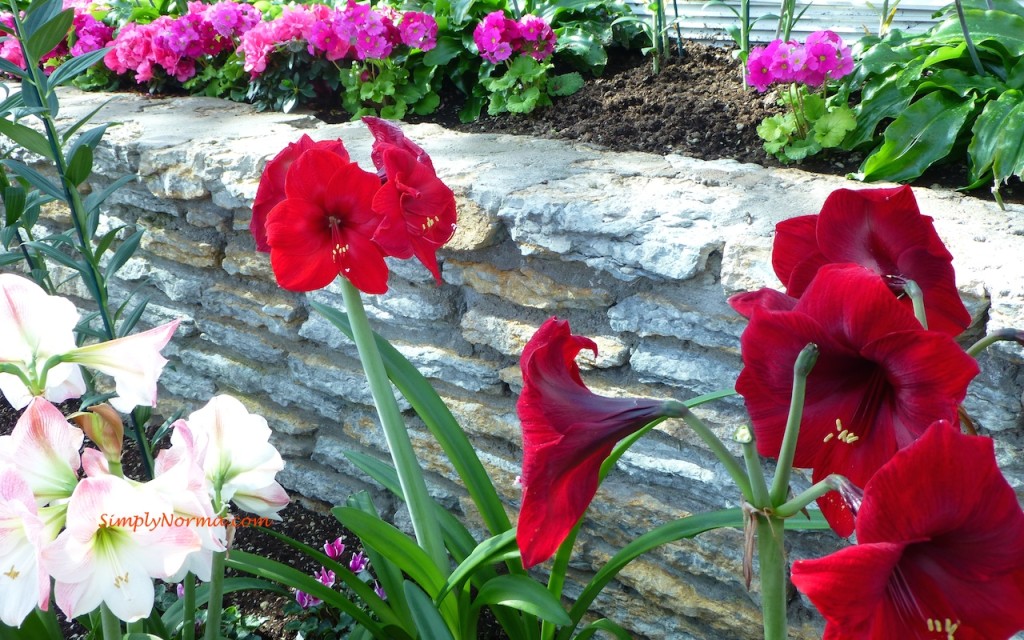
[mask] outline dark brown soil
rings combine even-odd
[[[762,119],[779,111],[772,93],[758,94],[753,88],[743,88],[738,64],[729,49],[687,42],[681,57],[674,55],[664,60],[659,74],[654,74],[651,59],[634,52],[614,51],[602,76],[591,80],[573,96],[555,98],[554,105],[523,116],[482,117],[477,123],[460,124],[457,114],[461,101],[456,91],[444,96],[440,110],[421,120],[468,132],[493,132],[565,139],[596,144],[615,151],[640,151],[661,154],[676,153],[701,159],[730,159],[773,167],[784,166],[766,153],[755,129]],[[811,172],[842,175],[857,171],[864,154],[829,150],[794,166]],[[932,168],[913,185],[958,188],[967,183],[967,168],[965,160]],[[1024,188],[1016,178],[1001,191],[1006,202],[1024,202]],[[968,195],[991,200],[989,189],[983,187]]]

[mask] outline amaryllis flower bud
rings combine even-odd
[[[596,344],[588,338],[571,334],[568,322],[552,318],[545,322],[527,344],[521,358],[524,387],[517,404],[517,411],[522,424],[524,455],[522,476],[523,494],[517,529],[517,539],[525,566],[530,567],[551,557],[582,515],[596,494],[600,467],[618,441],[660,417],[679,415],[677,403],[638,398],[610,398],[594,394],[583,383],[575,358],[583,348],[597,353]]]
[[[120,462],[123,447],[124,427],[120,416],[110,405],[104,404],[89,406],[87,411],[77,412],[67,417],[75,422],[96,445],[104,455],[109,462]]]

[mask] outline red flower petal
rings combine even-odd
[[[1014,492],[997,468],[991,440],[963,435],[946,422],[933,424],[921,438],[892,457],[865,486],[863,502],[857,520],[858,545],[821,559],[794,563],[793,583],[813,601],[827,621],[825,638],[866,638],[873,640],[944,637],[969,639],[1004,640],[1024,627],[1024,517]]]
[[[791,295],[800,298],[825,263],[856,263],[883,277],[894,293],[901,294],[905,280],[914,280],[922,288],[930,328],[956,337],[969,325],[971,319],[957,292],[951,256],[936,233],[930,217],[921,215],[909,186],[891,189],[836,190],[828,197],[818,216],[801,216],[778,224],[772,259],[775,270]],[[909,298],[903,301],[910,308]]]
[[[728,299],[728,304],[736,311],[748,319],[752,316],[755,309],[777,310],[786,311],[790,310],[795,306],[797,299],[772,289],[764,288],[757,291],[735,294]]]
[[[314,148],[328,151],[337,155],[347,162],[349,157],[341,140],[325,141],[314,141],[307,135],[303,135],[299,141],[290,144],[267,163],[262,174],[252,208],[252,217],[250,223],[250,230],[254,237],[257,250],[263,252],[270,252],[270,247],[267,240],[265,227],[268,214],[277,204],[285,198],[285,181],[288,170],[295,159],[304,152]]]
[[[398,126],[391,122],[372,116],[365,116],[361,119],[368,127],[375,140],[371,153],[371,160],[378,171],[378,175],[383,179],[385,175],[383,153],[387,148],[400,148],[412,154],[416,161],[426,166],[432,171],[434,170],[428,154],[420,147],[407,138]]]
[[[809,342],[818,345],[820,355],[808,379],[803,416],[793,465],[812,468],[815,481],[837,472],[861,486],[899,449],[913,442],[934,420],[955,420],[958,403],[963,400],[968,383],[978,372],[976,361],[962,351],[948,335],[924,330],[875,275],[859,266],[830,265],[824,268],[791,311],[774,311],[766,307],[756,308],[741,339],[744,367],[735,386],[746,402],[761,455],[777,457],[787,421],[792,385],[792,366],[800,350]],[[839,535],[846,536],[853,532],[852,513],[834,493],[818,501],[824,514]]]
[[[620,439],[668,413],[664,402],[649,399],[607,398],[593,394],[582,382],[574,357],[583,349],[597,350],[595,344],[589,339],[571,334],[568,322],[552,318],[545,323],[528,343],[521,358],[524,386],[517,407],[523,430],[524,456],[522,477],[523,496],[517,528],[517,539],[525,566],[530,567],[551,557],[583,514],[596,493],[600,466]]]
[[[372,207],[373,196],[381,185],[375,176],[329,152],[314,149],[304,153],[293,162],[286,179],[285,189],[287,198],[270,212],[267,223],[267,234],[275,276],[282,287],[296,291],[308,291],[324,287],[340,274],[345,276],[359,289],[368,293],[382,293],[387,291],[388,268],[379,249],[371,240],[370,235],[380,222]]]

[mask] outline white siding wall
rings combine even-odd
[[[793,37],[801,40],[810,32],[822,29],[832,29],[848,42],[858,39],[867,31],[877,34],[882,0],[819,0],[812,2],[794,30]],[[728,8],[717,5],[705,6],[705,0],[665,0],[666,12],[670,24],[678,7],[679,25],[683,38],[726,43],[732,42],[725,30],[729,26],[738,24],[737,18]],[[902,0],[898,5],[894,27],[907,32],[922,32],[935,23],[931,15],[950,2],[939,0]],[[756,24],[751,35],[751,43],[766,43],[775,38],[777,19],[763,19]],[[767,14],[779,14],[781,0],[750,0],[750,14],[752,19]],[[645,0],[632,0],[632,4],[641,12],[648,12]],[[727,4],[739,10],[740,0],[727,0]],[[809,3],[797,2],[797,14]],[[674,26],[669,33],[675,38],[676,32]]]

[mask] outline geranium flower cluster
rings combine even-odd
[[[389,256],[404,259],[416,256],[441,284],[436,251],[454,235],[456,219],[455,194],[437,176],[427,153],[403,135],[397,126],[379,118],[363,117],[375,139],[370,157],[378,173],[368,173],[351,160],[341,140],[313,142],[307,135],[284,149],[266,165],[253,205],[253,214],[250,226],[258,250],[270,253],[271,264],[279,286],[292,291],[311,291],[325,287],[341,274],[365,293],[386,293],[389,272],[384,257]]]
[[[400,45],[427,51],[436,47],[437,23],[431,15],[420,12],[401,13],[389,8],[374,9],[368,4],[349,2],[343,9],[334,9],[321,5],[302,5],[285,8],[278,18],[260,23],[242,36],[238,50],[244,59],[244,68],[255,77],[266,71],[269,55],[282,45],[295,41],[306,42],[310,55],[322,55],[328,60],[350,59],[359,60],[387,58]]]
[[[230,522],[225,505],[230,501],[241,509],[272,519],[288,503],[288,496],[274,478],[284,462],[269,441],[270,430],[263,418],[249,414],[239,401],[229,396],[216,396],[205,407],[174,423],[170,447],[156,458],[154,480],[138,484],[120,474],[123,430],[119,415],[106,404],[70,416],[81,426],[72,425],[52,402],[80,397],[85,391],[80,365],[113,375],[122,409],[156,402],[156,381],[166,361],[160,354],[178,325],[177,320],[146,332],[94,345],[76,346],[73,331],[79,316],[70,300],[46,294],[37,284],[14,274],[0,276],[0,371],[0,389],[14,408],[26,407],[10,435],[0,438],[0,566],[7,568],[0,586],[0,621],[17,627],[35,607],[49,608],[51,577],[57,605],[70,618],[86,614],[105,603],[120,620],[135,621],[150,615],[154,598],[153,579],[180,580],[189,571],[209,581],[212,553],[225,550]],[[86,434],[98,448],[82,448]]]
[[[752,48],[747,59],[747,81],[759,91],[764,93],[772,83],[800,83],[813,87],[819,87],[827,80],[837,80],[852,72],[854,65],[850,47],[844,45],[840,36],[828,29],[811,33],[803,45],[796,41],[787,42],[777,39],[766,46]]]
[[[120,75],[132,71],[138,83],[150,81],[159,68],[182,83],[195,75],[197,61],[204,56],[212,57],[235,49],[237,38],[259,22],[261,15],[257,9],[251,5],[230,0],[222,0],[216,4],[208,5],[201,2],[189,2],[187,14],[176,18],[164,15],[148,24],[127,23],[121,27],[104,60],[107,67]]]
[[[554,51],[557,40],[556,35],[548,22],[538,16],[524,15],[518,22],[507,17],[503,11],[496,11],[487,15],[474,29],[473,37],[481,58],[494,64],[507,60],[516,52],[532,57],[538,61],[542,61],[551,55]]]

